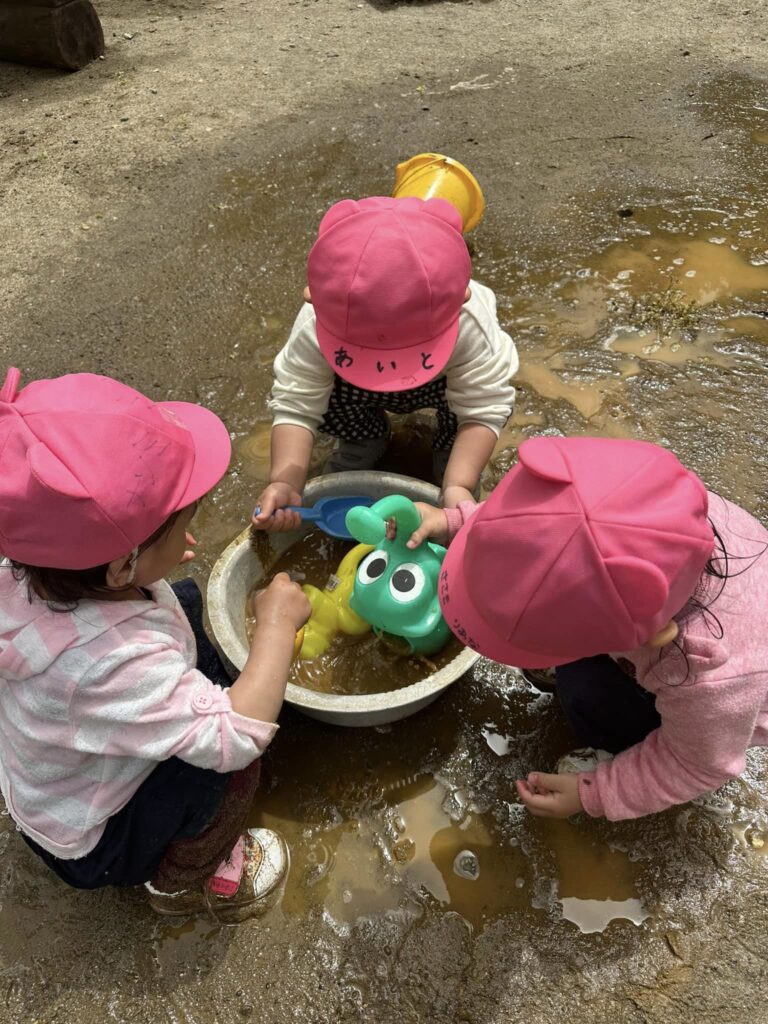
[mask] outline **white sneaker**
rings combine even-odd
[[[555,768],[555,774],[576,774],[594,771],[599,763],[612,760],[615,756],[604,750],[587,747],[573,750],[562,756],[557,762]]]
[[[171,893],[158,890],[149,882],[145,883],[151,906],[158,914],[175,917],[188,916],[201,912],[208,912],[221,923],[237,923],[262,914],[270,903],[269,897],[276,893],[288,870],[290,862],[288,847],[278,833],[264,828],[252,828],[243,833],[239,842],[243,846],[242,865],[236,890],[229,895],[219,895],[210,889],[208,879],[198,887]]]

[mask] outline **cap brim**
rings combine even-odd
[[[189,431],[192,436],[195,453],[195,461],[185,489],[178,503],[178,509],[183,508],[198,500],[211,490],[222,479],[228,468],[231,457],[231,441],[226,426],[213,412],[196,404],[180,402],[164,402],[157,405],[174,414]]]
[[[507,665],[520,668],[546,668],[576,660],[577,656],[559,656],[548,652],[544,654],[527,651],[511,644],[497,633],[493,626],[484,619],[477,609],[468,592],[465,574],[472,571],[466,556],[466,547],[471,527],[471,522],[461,529],[450,545],[442,565],[440,587],[440,600],[444,618],[452,631],[462,643],[472,648],[491,660]]]
[[[396,392],[414,389],[431,381],[443,371],[454,350],[459,330],[459,316],[456,320],[442,332],[428,341],[397,349],[382,349],[360,346],[334,336],[317,320],[316,327],[319,346],[324,356],[335,373],[351,385],[367,390],[378,392]]]

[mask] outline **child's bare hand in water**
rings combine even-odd
[[[311,609],[308,599],[298,584],[291,581],[287,573],[283,572],[277,574],[266,588],[257,592],[252,599],[252,608],[256,623],[254,635],[260,626],[289,624],[294,633],[301,629],[310,617]]]
[[[254,514],[251,521],[254,528],[270,532],[281,532],[299,529],[301,525],[301,517],[298,513],[287,510],[284,506],[301,504],[301,495],[288,484],[280,482],[273,482],[268,485],[257,500],[258,514]]]
[[[556,818],[566,818],[583,810],[579,794],[578,776],[574,774],[550,774],[531,772],[525,780],[517,780],[516,786],[521,799],[530,812],[537,816]]]

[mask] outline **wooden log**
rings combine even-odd
[[[104,36],[98,16],[90,0],[0,0],[0,60],[32,65],[56,67],[68,70],[78,70],[104,53]]]

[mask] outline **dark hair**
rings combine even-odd
[[[101,599],[106,595],[115,593],[115,589],[107,586],[108,563],[85,569],[77,570],[32,566],[9,559],[12,575],[17,582],[26,582],[30,601],[36,596],[44,600],[52,611],[68,612],[74,610],[82,599]],[[184,509],[180,509],[170,515],[157,530],[138,547],[139,555],[171,530]]]
[[[721,640],[724,636],[724,627],[712,607],[722,594],[728,580],[744,574],[765,553],[766,547],[754,555],[734,556],[727,551],[722,537],[714,523],[709,519],[715,540],[713,554],[707,562],[693,594],[682,611],[680,617],[683,622],[699,615],[703,617],[708,631],[714,639]],[[669,685],[683,685],[690,678],[690,665],[685,647],[685,638],[683,632],[672,642],[685,666],[685,675],[680,681],[667,683]],[[735,571],[732,568],[732,563],[742,561],[750,563]],[[720,582],[714,586],[714,593],[710,594],[710,578]],[[659,661],[661,659],[663,648],[659,652]]]

